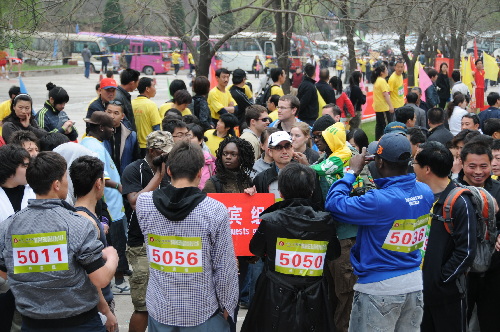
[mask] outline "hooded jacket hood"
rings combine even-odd
[[[322,132],[322,136],[332,152],[331,156],[335,156],[341,159],[345,166],[350,159],[352,154],[346,143],[346,133],[344,125],[340,122],[337,122]]]
[[[176,188],[170,184],[167,187],[155,190],[152,196],[154,205],[158,210],[161,213],[168,219],[172,221],[180,221],[185,219],[198,205],[201,202],[206,198],[206,193],[201,192],[199,188],[195,187]]]

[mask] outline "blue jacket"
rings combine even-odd
[[[352,186],[356,179],[353,174],[346,174],[343,179],[336,181],[329,190],[324,208],[331,212],[334,219],[341,222],[358,225],[357,241],[351,252],[351,261],[355,273],[358,277],[358,283],[369,283],[376,282],[413,272],[418,270],[421,263],[421,255],[418,249],[406,252],[386,248],[388,243],[392,238],[390,235],[397,232],[390,233],[391,229],[402,224],[406,220],[416,220],[428,215],[434,200],[434,196],[430,188],[425,184],[417,182],[414,174],[385,178],[376,179],[375,183],[379,189],[371,190],[362,196],[350,197]],[[427,224],[427,216],[424,223]]]
[[[435,83],[434,83],[425,90],[426,102],[430,109],[431,108],[437,106],[439,106],[438,105],[440,101],[439,97]]]
[[[484,125],[485,121],[491,118],[500,118],[500,109],[492,106],[490,106],[490,107],[482,111],[478,114],[478,116],[480,120],[480,127],[484,132]]]
[[[70,141],[76,141],[78,138],[78,133],[76,127],[72,125],[73,129],[67,136],[62,128],[62,127],[65,122],[69,120],[68,114],[64,111],[58,111],[47,101],[46,101],[43,108],[38,112],[36,116],[38,125],[42,128],[48,132],[53,133],[57,132],[66,135]]]
[[[121,135],[120,158],[120,164],[119,175],[123,174],[124,169],[131,163],[136,160],[138,156],[136,152],[139,150],[138,145],[137,134],[134,130],[133,132],[122,123],[121,126]],[[111,146],[111,142],[108,140],[104,140],[103,143],[110,156],[112,152]]]

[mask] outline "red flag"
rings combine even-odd
[[[477,45],[476,40],[476,38],[474,38],[474,57],[476,61],[479,58],[478,53]]]

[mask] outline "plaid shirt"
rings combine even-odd
[[[230,229],[228,212],[223,204],[207,196],[183,221],[171,221],[158,211],[152,200],[152,192],[140,194],[136,206],[136,211],[140,227],[144,235],[146,244],[148,244],[148,235],[187,237],[200,237],[202,246],[201,254],[203,271],[192,273],[180,273],[161,271],[150,266],[150,276],[147,291],[146,302],[149,315],[162,324],[187,327],[199,325],[209,319],[216,311],[226,309],[232,317],[237,304],[239,293],[236,259]],[[152,258],[148,247],[148,259],[152,262]]]

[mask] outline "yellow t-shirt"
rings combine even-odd
[[[271,95],[276,95],[283,96],[284,94],[284,93],[283,89],[279,86],[272,86],[271,88],[270,95],[273,96]]]
[[[188,60],[189,64],[195,65],[194,60],[192,53],[188,53]]]
[[[270,59],[266,59],[264,63],[265,68],[266,67],[269,67],[272,62],[272,60]]]
[[[220,91],[217,87],[213,87],[215,88],[211,89],[208,95],[207,102],[209,106],[211,113],[211,118],[218,120],[220,117],[219,111],[223,108],[228,107],[230,102],[232,101],[235,107],[237,105],[231,94],[226,87],[225,92]]]
[[[389,106],[386,101],[383,94],[385,92],[390,92],[390,88],[388,83],[382,77],[378,77],[374,85],[373,90],[373,107],[375,112],[384,112],[389,111]]]
[[[336,70],[343,70],[343,61],[339,59],[336,62]]]
[[[206,131],[205,131],[204,135],[207,139],[206,143],[205,141],[206,146],[210,149],[210,153],[214,156],[216,155],[216,151],[219,147],[220,143],[225,139],[216,135],[216,129],[210,129]]]
[[[133,110],[137,132],[138,143],[140,148],[146,148],[146,139],[147,135],[153,131],[153,126],[160,125],[161,121],[156,103],[152,101],[148,98],[143,96],[139,96],[131,102]]]
[[[0,104],[0,121],[4,121],[2,120],[11,114],[11,109],[10,109],[12,101],[10,99],[5,101]],[[0,137],[2,134],[2,128],[0,125]]]
[[[172,60],[172,64],[180,64],[180,60],[181,56],[179,53],[175,52],[173,52],[171,56]]]
[[[163,121],[163,119],[168,110],[172,109],[170,108],[175,108],[173,102],[168,102],[159,107],[159,113],[160,117]],[[189,108],[185,107],[184,111],[181,112],[182,116],[189,115],[193,114],[192,113]]]
[[[366,72],[366,61],[362,60],[364,59],[359,59],[361,60],[358,60],[359,65],[360,63],[361,68],[361,72],[364,73]]]
[[[390,89],[390,97],[392,104],[394,108],[398,108],[404,106],[404,94],[403,75],[398,75],[394,72],[390,77],[388,82]]]
[[[268,116],[271,118],[272,122],[276,121],[278,118],[278,112],[279,111],[275,110],[271,112],[270,112]]]

